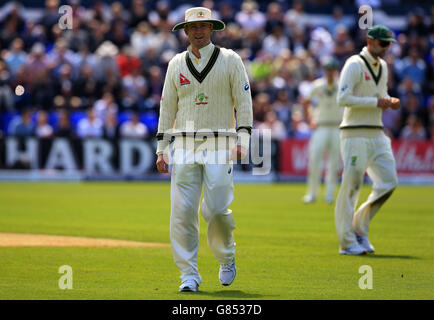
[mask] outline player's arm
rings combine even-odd
[[[244,65],[241,58],[237,54],[233,54],[230,69],[230,73],[231,91],[232,97],[236,111],[237,129],[237,133],[238,137],[236,150],[233,151],[234,153],[233,159],[239,160],[243,158],[247,155],[253,122],[253,114],[251,93],[249,79]]]
[[[313,120],[312,115],[311,109],[312,105],[312,101],[317,94],[318,89],[315,81],[313,85],[313,86],[308,95],[302,99],[301,103],[302,105],[304,117],[311,128],[315,128],[316,125]]]
[[[160,173],[168,173],[168,149],[171,137],[170,132],[173,127],[178,107],[178,97],[173,64],[172,61],[169,63],[163,88],[162,95],[160,102],[160,112],[158,124],[157,139],[157,147],[156,154],[158,155],[156,164],[157,168]]]
[[[387,85],[388,79],[388,71],[387,64],[383,66],[384,73],[381,80],[381,95],[380,93],[381,98],[379,99],[378,106],[384,110],[388,108],[397,109],[400,107],[400,99],[394,97],[390,97],[388,93],[388,89]]]
[[[378,103],[378,98],[374,97],[361,97],[354,95],[353,91],[355,86],[361,81],[361,73],[362,71],[360,63],[356,61],[347,61],[342,69],[339,81],[339,85],[337,99],[338,105],[348,107],[357,107],[372,108],[376,108]]]

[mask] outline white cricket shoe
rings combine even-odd
[[[309,194],[308,194],[303,197],[303,201],[305,204],[314,203],[316,200],[317,199],[313,196]]]
[[[179,288],[179,292],[196,292],[199,290],[199,286],[197,282],[195,280],[191,279],[186,279],[188,280],[183,281]]]
[[[362,255],[367,253],[366,249],[361,246],[361,245],[357,243],[352,246],[348,248],[341,248],[339,252],[342,255]]]
[[[361,247],[362,246],[368,253],[373,253],[375,252],[375,248],[373,247],[369,241],[368,236],[365,236],[359,235],[357,232],[355,233],[357,241]]]
[[[235,261],[234,259],[231,263],[227,264],[222,264],[220,265],[219,276],[220,283],[225,286],[228,286],[232,284],[235,279],[236,275],[236,270]]]

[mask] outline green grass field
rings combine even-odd
[[[186,299],[385,299],[434,299],[434,187],[400,186],[371,223],[370,239],[377,251],[375,255],[361,256],[339,256],[334,224],[334,206],[321,202],[310,205],[301,204],[301,199],[305,190],[305,184],[287,184],[265,185],[236,184],[235,199],[232,205],[236,223],[235,238],[237,246],[237,279],[231,287],[222,287],[218,280],[218,264],[206,243],[206,224],[201,217],[201,243],[198,262],[203,282],[198,293],[178,293],[179,272],[173,262],[171,248],[110,248],[0,247],[0,299]],[[0,183],[0,232],[30,233],[95,237],[169,243],[169,183]],[[58,283],[60,276],[58,267],[69,264],[73,270],[73,290],[59,290]],[[370,265],[373,271],[373,290],[359,289],[359,268],[363,265]],[[360,200],[366,199],[370,186],[364,186]]]

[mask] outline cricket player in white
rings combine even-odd
[[[383,133],[382,112],[388,108],[398,109],[400,105],[399,99],[390,97],[387,92],[388,71],[386,62],[382,59],[391,43],[395,41],[390,30],[386,26],[376,25],[367,31],[367,45],[360,53],[349,58],[342,69],[339,82],[338,101],[339,105],[344,106],[343,120],[340,126],[341,132],[341,150],[344,167],[341,186],[336,202],[335,213],[335,221],[340,247],[340,254],[356,255],[374,252],[374,248],[370,243],[368,237],[370,221],[395,189],[398,183],[395,162],[391,147],[391,140]],[[365,170],[373,182],[373,188],[367,200],[355,211],[363,181]]]
[[[338,183],[339,171],[339,125],[342,119],[342,109],[337,103],[337,90],[338,84],[336,78],[336,71],[338,67],[337,61],[332,58],[326,58],[323,63],[325,76],[314,81],[311,92],[303,103],[303,107],[308,123],[315,129],[309,143],[309,160],[307,186],[307,193],[303,198],[303,203],[311,203],[315,201],[318,195],[319,187],[321,183],[322,163],[326,150],[328,155],[328,165],[325,183],[326,187],[325,196],[325,201],[331,204],[334,200],[334,195]],[[314,99],[318,103],[314,109],[311,108],[311,104]]]
[[[214,30],[222,30],[226,27],[223,22],[211,18],[211,10],[201,7],[186,10],[185,21],[175,26],[172,31],[183,29],[191,43],[187,50],[175,56],[169,63],[162,94],[157,139],[157,169],[163,173],[168,172],[168,147],[170,138],[174,136],[171,176],[171,211],[170,234],[175,263],[181,271],[181,280],[180,291],[197,291],[202,280],[198,271],[197,258],[199,243],[199,207],[204,218],[208,225],[207,236],[209,245],[220,265],[219,280],[222,285],[230,285],[236,277],[234,230],[235,224],[232,212],[229,207],[233,199],[233,160],[240,160],[247,155],[253,118],[251,93],[247,73],[240,57],[234,51],[217,47],[211,43],[211,35]],[[200,206],[202,187],[204,187],[203,201]]]

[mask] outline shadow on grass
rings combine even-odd
[[[265,295],[253,293],[249,293],[239,290],[220,290],[222,291],[207,292],[209,291],[188,292],[184,292],[181,294],[190,294],[200,296],[211,296],[217,298],[230,298],[234,299],[238,298],[255,299],[262,299],[267,298],[271,299],[271,297],[277,297],[277,295]]]
[[[394,259],[412,259],[417,260],[422,258],[412,256],[404,255],[396,255],[378,254],[366,254],[368,255],[363,255],[363,257],[374,258]]]

